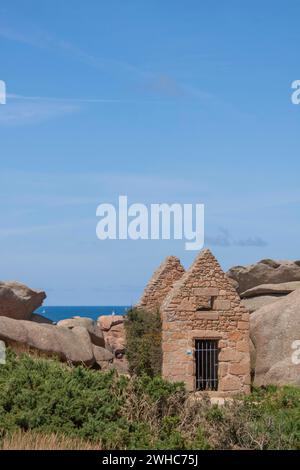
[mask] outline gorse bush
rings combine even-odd
[[[126,340],[126,355],[129,365],[129,370],[131,374],[139,375],[146,374],[152,377],[161,374],[162,360],[161,337],[161,321],[159,312],[154,313],[140,310],[141,309],[133,309],[127,313],[125,322]]]
[[[166,382],[159,376],[152,378],[144,374],[139,377],[120,377],[112,371],[104,373],[82,367],[70,368],[54,360],[34,358],[24,354],[19,356],[8,350],[7,365],[0,365],[0,448],[45,447],[48,435],[55,448],[80,448],[124,449],[300,449],[300,389],[292,387],[256,389],[251,396],[235,399],[220,407],[211,404],[207,398],[196,400],[185,392],[183,384]]]
[[[171,384],[159,378],[152,379],[146,376],[134,379],[116,375],[113,371],[102,373],[82,367],[69,368],[54,360],[34,358],[24,354],[19,356],[8,350],[6,365],[0,365],[0,432],[4,435],[18,430],[27,431],[39,431],[43,433],[54,433],[59,432],[67,436],[87,439],[92,442],[100,442],[103,448],[150,448],[161,441],[158,424],[166,413],[176,414],[176,402],[185,402],[185,392],[182,384]]]

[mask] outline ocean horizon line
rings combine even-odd
[[[64,319],[71,318],[75,316],[87,317],[96,320],[98,317],[108,315],[125,315],[132,306],[122,305],[72,305],[44,305],[36,309],[34,313],[44,316],[54,322],[57,322]]]
[[[117,304],[97,304],[93,305],[89,304],[72,304],[74,305],[68,304],[54,304],[50,305],[43,305],[37,309],[37,310],[45,308],[50,308],[48,307],[55,308],[60,308],[71,307],[69,308],[77,307],[75,308],[83,307],[87,308],[92,307],[90,308],[101,307],[125,307],[130,308],[128,307],[133,307],[133,305]]]

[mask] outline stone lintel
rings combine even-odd
[[[207,330],[192,330],[187,332],[188,338],[189,340],[202,339],[217,339],[215,340],[221,339],[223,338],[223,334],[222,332],[214,331],[210,331],[206,329]]]
[[[203,311],[199,311],[199,319],[208,320],[218,320],[219,318],[219,314],[217,312]]]
[[[231,309],[231,304],[230,300],[220,300],[216,299],[213,304],[213,310],[217,310],[226,311]]]
[[[193,288],[192,293],[193,291],[193,294],[201,296],[215,296],[219,295],[219,289],[215,287],[201,287],[197,288]]]

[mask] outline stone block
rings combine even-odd
[[[213,308],[214,310],[218,310],[227,311],[231,309],[231,302],[228,300],[220,300],[216,299],[213,303]]]
[[[223,377],[227,375],[229,367],[229,363],[219,363],[218,371],[219,375],[219,377]]]
[[[218,320],[219,318],[219,314],[215,312],[205,311],[201,311],[203,310],[197,312],[197,313],[201,319],[208,320]]]
[[[195,311],[196,307],[194,303],[187,299],[184,299],[180,302],[178,310],[189,311]]]
[[[249,343],[249,341],[245,339],[246,340],[239,341],[237,342],[236,347],[237,351],[244,352],[249,352],[250,348]]]
[[[249,323],[246,321],[238,321],[238,325],[237,326],[239,330],[248,330],[249,328]]]
[[[234,341],[238,341],[242,339],[243,337],[243,333],[239,331],[232,331],[234,332],[230,332],[228,336],[228,339]]]
[[[241,353],[237,351],[234,349],[228,348],[224,348],[226,349],[222,349],[219,354],[219,361],[229,362],[230,361],[236,362],[240,360],[242,357]]]
[[[210,297],[219,295],[219,289],[215,287],[200,287],[196,288],[193,288],[192,290],[193,294],[201,296],[210,296]]]
[[[220,380],[220,390],[223,391],[236,391],[241,390],[241,383],[240,379],[236,376],[231,376],[229,375]]]
[[[233,363],[229,365],[229,373],[233,375],[246,375],[250,373],[250,366],[249,362],[245,363]]]

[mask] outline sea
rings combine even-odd
[[[46,317],[55,322],[68,318],[75,316],[87,317],[96,320],[99,316],[106,315],[125,315],[130,308],[129,306],[43,306],[39,308],[33,313],[36,313]]]

